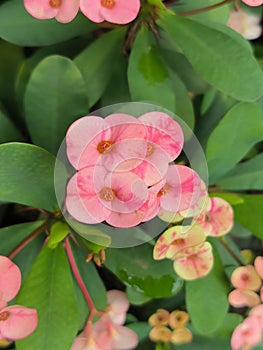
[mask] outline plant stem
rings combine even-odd
[[[203,8],[187,11],[179,13],[176,15],[183,16],[189,16],[193,15],[198,14],[212,10],[225,5],[233,1],[234,0],[225,0],[216,4],[211,5]]]
[[[68,258],[72,271],[77,282],[86,300],[90,310],[90,314],[92,315],[97,312],[91,297],[85,285],[77,267],[73,254],[69,241],[69,238],[66,238],[65,241],[65,248]]]
[[[236,260],[239,265],[243,266],[244,264],[241,260],[234,252],[227,244],[224,239],[225,238],[223,238],[219,240],[224,247],[232,257]]]
[[[12,260],[21,250],[35,238],[45,230],[47,226],[48,220],[47,220],[39,227],[35,230],[27,237],[12,251],[11,252],[8,256],[8,258]]]

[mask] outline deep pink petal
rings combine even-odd
[[[0,256],[0,300],[3,306],[3,302],[7,302],[11,300],[15,297],[19,290],[21,285],[21,273],[17,265],[13,263],[10,259],[4,256]]]
[[[138,0],[126,1],[128,0],[115,0],[115,6],[111,9],[106,8],[102,6],[101,7],[100,12],[106,21],[117,24],[126,24],[134,20],[137,16],[139,12],[140,8],[140,1]]]
[[[79,0],[62,0],[62,3],[56,16],[56,20],[62,23],[67,23],[72,21],[76,16],[78,12],[79,8]]]
[[[38,322],[37,312],[36,310],[17,305],[13,305],[15,306],[10,306],[0,311],[0,317],[5,313],[9,314],[7,320],[1,320],[0,325],[0,330],[2,335],[6,338],[14,340],[19,339],[26,337],[30,334],[36,329]]]
[[[49,0],[24,0],[24,5],[27,11],[34,17],[38,19],[48,19],[53,18],[58,14],[59,8],[50,7]]]
[[[179,124],[175,121],[168,115],[162,112],[149,112],[139,117],[139,120],[143,122],[148,128],[148,141],[161,147],[166,153],[171,161],[178,157],[182,150],[184,139],[183,133],[181,128]]]

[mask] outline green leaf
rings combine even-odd
[[[103,35],[84,50],[73,60],[80,70],[86,82],[86,93],[89,100],[90,106],[92,106],[99,100],[112,76],[112,71],[115,63],[116,55],[121,55],[121,44],[124,38],[125,32],[124,28],[118,28]]]
[[[54,190],[54,182],[53,175],[55,162],[55,158],[48,152],[36,146],[22,143],[10,143],[0,145],[0,201],[13,202],[44,209],[51,211],[55,210],[57,207],[57,202]]]
[[[126,294],[131,304],[137,305],[141,305],[151,300],[151,298],[146,296],[146,295],[137,289],[135,285],[135,287],[129,286],[127,286],[126,290]]]
[[[84,81],[78,69],[70,59],[62,56],[54,55],[46,58],[40,62],[33,71],[26,89],[24,100],[26,118],[29,131],[34,143],[42,147],[55,154],[56,154],[70,124],[78,118],[87,114],[88,108],[88,99]]]
[[[207,159],[210,176],[210,183],[212,184],[234,167],[258,141],[263,140],[263,115],[258,104],[252,103],[239,103],[229,110],[211,134],[208,140],[206,152]],[[249,122],[249,129],[247,126]]]
[[[95,29],[95,25],[89,21],[83,16],[79,14],[76,19],[66,25],[58,22],[54,19],[48,20],[39,20],[31,16],[24,8],[23,1],[17,0],[10,0],[2,4],[0,8],[0,37],[9,42],[22,46],[40,46],[49,45],[70,39],[80,35],[84,35]]]
[[[179,292],[183,284],[182,280],[176,276],[172,266],[172,262],[167,260],[161,261],[154,261],[152,255],[152,247],[148,243],[135,247],[119,249],[107,249],[105,266],[110,269],[121,280],[128,286],[132,286],[149,297],[156,298],[162,298],[171,296]]]
[[[18,350],[36,349],[41,350],[62,350],[69,349],[78,330],[78,312],[69,265],[62,244],[52,251],[46,245],[39,255],[22,287],[17,299],[17,303],[37,309],[39,321],[36,331],[28,337],[22,340],[16,342]]]
[[[28,236],[35,230],[40,227],[43,223],[43,221],[37,221],[28,223],[18,224],[6,227],[0,229],[0,239],[1,243],[0,248],[0,255],[7,255],[18,245]]]
[[[209,196],[212,197],[217,197],[222,198],[228,202],[228,203],[232,205],[236,205],[244,202],[242,198],[238,195],[234,193],[216,192],[209,192]]]
[[[261,239],[263,239],[262,220],[263,197],[263,195],[243,195],[241,196],[245,203],[234,206],[235,220],[243,226],[249,230],[256,236]]]
[[[147,323],[145,322],[133,322],[135,323],[128,324],[127,327],[135,332],[138,336],[139,341],[140,341],[148,337],[150,331],[152,327]]]
[[[201,334],[208,334],[214,332],[222,323],[227,313],[228,307],[229,307],[227,295],[227,285],[225,273],[219,257],[214,248],[213,256],[214,254],[214,265],[212,270],[206,277],[192,281],[186,281],[186,305],[192,323],[197,332]]]
[[[3,143],[11,141],[22,141],[23,139],[23,137],[19,131],[10,119],[0,110],[0,126],[1,124],[0,133],[0,143]]]
[[[222,189],[231,190],[263,190],[263,152],[255,157],[245,162],[239,164],[229,172],[220,180],[218,184]]]
[[[165,12],[159,21],[161,27],[166,30],[172,40],[182,51],[193,66],[197,73],[213,86],[222,91],[239,100],[248,101],[253,101],[259,98],[263,92],[263,85],[262,72],[253,54],[238,40],[233,39],[233,37],[219,30],[187,18],[172,15]],[[251,80],[254,84],[250,84]]]
[[[56,221],[52,226],[50,230],[50,233],[48,241],[48,246],[51,250],[52,249],[56,248],[59,243],[63,241],[64,238],[68,235],[69,231],[69,226],[65,223],[60,221]]]
[[[172,81],[169,75],[169,72],[167,68],[160,58],[160,54],[155,43],[153,35],[147,28],[143,26],[137,35],[133,46],[129,61],[128,72],[128,78],[130,91],[133,101],[144,101],[153,102],[173,111],[175,108],[175,95],[173,89]]]

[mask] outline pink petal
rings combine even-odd
[[[37,0],[39,1],[33,0],[24,0],[24,5],[27,11],[34,17],[38,19],[48,19],[53,18],[58,14],[59,8],[51,7],[49,3],[49,0]]]
[[[257,256],[254,262],[254,264],[255,268],[261,279],[263,279],[263,257],[261,256]]]
[[[171,118],[168,114],[161,112],[149,112],[139,117],[139,120],[143,122],[147,126],[148,134],[148,141],[154,145],[160,146],[166,153],[171,161],[172,161],[178,157],[182,150],[184,139],[183,133],[181,128],[179,124]]]
[[[32,333],[36,328],[38,323],[38,319],[36,310],[17,305],[13,305],[1,310],[0,315],[1,320],[1,315],[8,314],[8,319],[0,321],[0,330],[2,335],[6,338],[14,340],[19,339],[26,337]]]
[[[101,5],[99,0],[80,0],[80,9],[81,11],[87,18],[96,23],[99,23],[104,21],[104,17],[101,15],[100,11]]]
[[[117,24],[126,24],[134,20],[137,16],[139,12],[140,8],[140,1],[138,0],[129,1],[125,0],[115,0],[115,6],[111,9],[106,8],[102,6],[101,7],[100,12],[102,16],[106,21]]]
[[[114,349],[117,350],[130,350],[136,348],[138,344],[138,337],[136,333],[130,329],[126,327],[122,326],[116,326],[113,333],[114,335]]]
[[[252,307],[259,304],[260,303],[260,299],[258,295],[254,291],[242,289],[235,289],[230,293],[228,297],[229,303],[233,306],[238,308],[240,307],[244,307],[249,306],[247,307]]]
[[[56,20],[62,23],[67,23],[72,21],[76,16],[79,10],[79,0],[62,0],[62,3],[56,16]]]
[[[262,331],[263,329],[263,304],[259,304],[261,305],[257,305],[252,308],[249,313],[249,316],[253,316],[257,318],[261,327]]]
[[[243,2],[249,6],[259,6],[263,4],[263,1],[261,0],[242,0]]]
[[[117,290],[111,290],[107,292],[107,302],[108,306],[107,309],[107,313],[111,319],[115,324],[122,325],[125,321],[126,317],[126,313],[129,308],[129,302],[125,293],[121,291]]]
[[[241,324],[237,326],[232,335],[231,340],[231,344],[232,350],[241,350],[244,346],[248,349],[256,345],[260,342],[262,338],[261,329],[260,325],[256,317],[250,316],[244,320]]]
[[[260,287],[262,282],[260,277],[253,266],[251,265],[247,265],[245,266],[241,266],[235,269],[232,274],[231,277],[231,282],[235,288],[242,289],[246,289],[254,291],[258,291]]]
[[[156,195],[156,191],[153,190],[153,188],[149,188],[148,191],[148,197],[146,201],[143,205],[144,206],[140,207],[139,211],[143,213],[143,220],[141,221],[145,222],[150,220],[156,216],[157,216],[158,213],[160,208],[160,203],[159,199]]]
[[[177,274],[182,278],[186,280],[192,280],[206,276],[211,270],[213,265],[213,259],[212,248],[209,242],[205,242],[198,245],[184,249],[175,257],[174,264],[174,269]]]
[[[115,227],[123,228],[127,228],[136,226],[140,223],[141,223],[144,217],[144,213],[140,211],[134,211],[136,212],[126,214],[124,213],[112,212],[106,220],[107,223]]]
[[[3,303],[11,300],[15,297],[19,290],[21,285],[21,273],[17,265],[13,263],[10,259],[4,256],[0,256],[0,300],[2,305],[4,305]]]

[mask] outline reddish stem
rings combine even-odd
[[[194,10],[182,12],[181,13],[177,13],[177,15],[182,16],[189,16],[193,15],[198,14],[212,10],[225,5],[231,2],[233,2],[233,0],[224,0],[224,1],[202,8]]]

